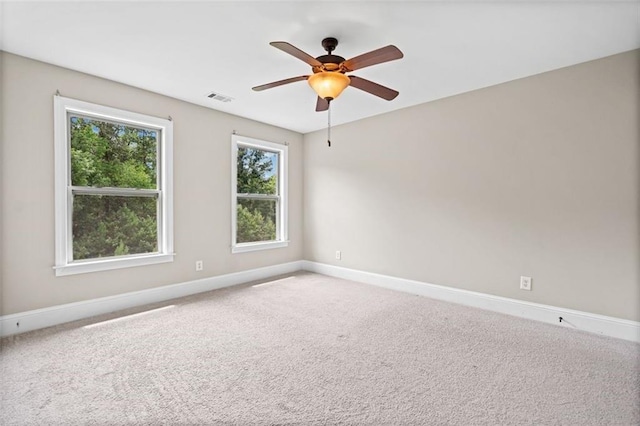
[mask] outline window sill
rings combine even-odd
[[[61,266],[54,266],[56,276],[63,276],[125,268],[140,266],[163,263],[172,262],[174,258],[175,254],[159,254],[155,254],[115,258],[110,258],[102,260],[88,261],[73,263]]]
[[[244,243],[232,246],[232,253],[239,253],[270,249],[280,248],[287,247],[290,241],[270,241],[268,242]]]

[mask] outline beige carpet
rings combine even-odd
[[[102,324],[96,324],[117,315],[108,315],[3,339],[1,352],[0,425],[155,425],[159,424],[222,425],[402,425],[431,424],[480,425],[640,425],[640,345],[593,335],[314,274],[302,273],[263,285],[235,287],[147,307],[175,306]]]

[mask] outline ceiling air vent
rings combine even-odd
[[[227,103],[232,101],[233,99],[231,97],[214,92],[212,92],[207,95],[208,98]]]

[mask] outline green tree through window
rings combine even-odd
[[[239,146],[237,156],[237,222],[236,243],[268,241],[273,241],[277,239],[277,217],[279,209],[278,178],[279,162],[279,153],[272,152],[251,147],[245,147]]]
[[[79,116],[69,115],[71,179],[73,197],[72,230],[73,260],[79,260],[133,254],[158,252],[158,194],[157,163],[158,131],[146,129]],[[95,188],[108,189],[96,192]]]

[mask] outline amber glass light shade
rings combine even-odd
[[[336,99],[350,83],[349,77],[339,72],[322,71],[311,75],[308,79],[309,84],[319,96],[321,98],[329,100]]]

